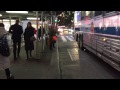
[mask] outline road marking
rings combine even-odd
[[[72,37],[71,35],[70,38],[74,39],[73,35]]]
[[[78,52],[78,49],[75,49],[76,52]]]
[[[71,41],[75,41],[72,39],[68,36],[65,37],[67,38]]]
[[[67,42],[67,41],[64,36],[61,36],[61,37],[63,41],[63,42]]]
[[[73,59],[68,49],[67,50],[71,60],[73,61]]]

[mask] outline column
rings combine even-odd
[[[10,21],[9,19],[10,25],[9,29],[11,26],[11,16],[9,17]],[[13,43],[11,39],[10,42],[11,43],[10,45],[11,47]],[[12,37],[11,33],[10,36],[11,37]]]
[[[21,18],[19,16],[19,23],[21,26]]]
[[[51,26],[53,23],[53,19],[52,10],[51,13]]]
[[[2,18],[2,22],[3,24],[3,20]]]
[[[36,31],[37,29],[36,36],[38,41],[38,11],[36,11],[36,19],[37,17],[36,24]]]
[[[11,25],[11,16],[9,17],[10,21],[10,27]]]
[[[43,24],[45,25],[45,34],[47,31],[47,23]],[[45,22],[47,22],[47,16],[45,16]]]
[[[41,28],[41,33],[42,45],[42,52],[43,50],[43,10],[41,13],[41,19],[42,23]]]

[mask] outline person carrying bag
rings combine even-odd
[[[9,60],[10,52],[7,38],[7,32],[5,31],[4,24],[2,23],[0,23],[0,70],[4,70],[6,74],[7,79],[14,79],[14,77],[11,73],[9,67],[10,69],[10,58]]]

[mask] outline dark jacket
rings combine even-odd
[[[25,46],[25,50],[34,50],[34,45],[33,41],[30,41],[30,39],[33,35],[34,37],[34,28],[32,27],[28,28],[26,28],[24,34]]]
[[[41,28],[39,28],[38,31],[38,36],[41,37]],[[45,29],[43,27],[43,36],[45,33]]]
[[[19,24],[16,24],[12,25],[9,29],[9,33],[13,34],[12,35],[12,39],[15,41],[21,41],[21,36],[23,32],[22,26],[19,25]]]

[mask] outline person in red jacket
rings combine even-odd
[[[35,30],[34,28],[34,34],[38,33],[37,32],[36,28]]]
[[[48,35],[49,33],[50,46],[50,50],[52,50],[52,48],[55,48],[56,39],[57,39],[56,35],[56,31],[54,26],[52,24],[50,28],[49,27],[49,31]]]

